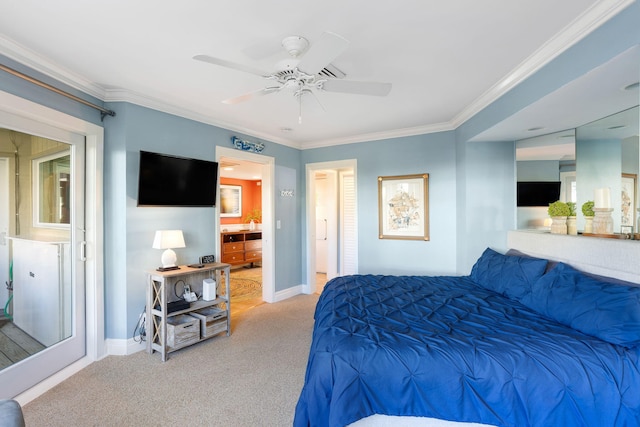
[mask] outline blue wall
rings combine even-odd
[[[142,150],[215,161],[215,146],[231,147],[232,135],[254,139],[224,129],[127,103],[113,103],[108,106],[117,113],[117,120],[107,120],[105,128],[105,231],[105,264],[107,338],[128,338],[145,305],[146,285],[146,272],[159,266],[161,251],[150,248],[156,229],[183,229],[186,247],[175,250],[180,264],[195,263],[202,254],[216,252],[214,236],[219,232],[215,219],[215,208],[137,207],[137,198],[139,151]],[[299,225],[294,221],[289,229],[287,244],[277,246],[276,259],[286,260],[286,268],[276,269],[276,282],[281,289],[301,284]],[[265,142],[264,153],[276,158],[276,182],[288,188],[296,188],[299,178],[294,168],[292,173],[281,173],[279,163],[299,167],[299,151],[273,143]],[[290,207],[281,208],[276,199],[276,212]],[[275,240],[282,239],[284,233],[278,233]],[[293,239],[297,245],[288,244]]]
[[[359,260],[359,273],[397,274],[427,273],[434,274],[451,274],[456,272],[456,151],[453,131],[431,134],[308,150],[302,152],[302,164],[351,159],[357,159],[358,241]],[[429,173],[429,199],[430,241],[423,241],[378,239],[378,176],[390,176]]]

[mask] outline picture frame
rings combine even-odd
[[[429,241],[429,231],[429,196],[428,186],[429,178],[429,173],[411,175],[389,176],[378,176],[379,239],[396,239]]]
[[[621,226],[635,228],[635,222],[637,194],[637,174],[622,174],[621,197]]]
[[[220,187],[220,217],[242,217],[242,186],[221,184]]]

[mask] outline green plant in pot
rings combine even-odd
[[[554,234],[567,234],[567,218],[571,212],[571,209],[567,203],[560,201],[555,201],[557,202],[550,203],[548,209],[548,215],[552,218],[551,233]]]
[[[560,201],[555,201],[557,202],[550,203],[548,208],[548,212],[549,216],[554,217],[566,217],[570,215],[571,210],[567,203]]]
[[[594,201],[589,200],[582,204],[582,212],[585,218],[585,222],[584,233],[593,233],[593,219],[595,215],[594,208]]]
[[[581,208],[582,212],[585,217],[592,217],[595,215],[594,208],[594,201],[589,200],[591,201],[586,201],[582,206]]]

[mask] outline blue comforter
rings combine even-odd
[[[455,421],[476,422],[504,426],[640,426],[640,350],[611,344],[548,319],[519,303],[500,294],[480,287],[468,277],[376,276],[355,275],[334,279],[326,285],[316,308],[313,336],[304,385],[296,409],[294,426],[343,426],[373,414],[432,417]]]

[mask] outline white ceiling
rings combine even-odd
[[[453,129],[633,1],[551,0],[522,1],[500,0],[453,0],[445,1],[405,0],[390,2],[365,0],[285,1],[189,0],[181,2],[164,0],[112,0],[108,2],[68,0],[47,1],[35,0],[0,0],[0,53],[106,101],[128,101],[294,147],[307,148]],[[340,35],[350,42],[348,49],[331,62],[351,80],[387,82],[392,84],[390,95],[383,97],[321,92],[316,95],[324,111],[312,97],[302,105],[302,124],[298,123],[299,107],[292,95],[281,91],[232,106],[220,101],[265,87],[267,83],[259,76],[193,60],[193,55],[204,54],[272,72],[276,63],[288,55],[279,45],[285,36],[301,35],[313,44],[326,30]]]

